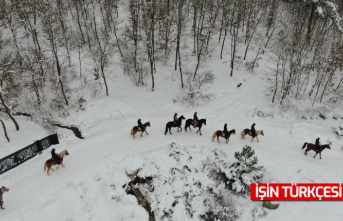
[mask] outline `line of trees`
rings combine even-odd
[[[75,81],[79,81],[82,88],[92,88],[95,94],[102,93],[108,97],[110,91],[108,81],[114,77],[113,66],[120,68],[136,86],[148,85],[155,91],[155,76],[158,72],[158,66],[172,60],[179,75],[180,88],[190,91],[190,97],[207,82],[212,82],[215,76],[204,65],[208,59],[223,59],[230,67],[228,75],[233,76],[237,65],[245,65],[252,70],[258,66],[263,54],[268,52],[273,69],[269,74],[271,85],[271,101],[282,103],[289,98],[299,98],[308,97],[313,103],[325,100],[336,102],[343,100],[343,51],[342,24],[343,0],[163,0],[131,0],[127,1],[111,0],[0,0],[0,72],[1,100],[3,113],[0,117],[10,117],[15,121],[11,111],[31,112],[30,114],[42,115],[46,118],[53,118],[57,115],[66,115],[70,107],[78,106],[82,97],[74,97],[72,92],[80,89],[75,87]],[[57,110],[53,114],[50,109]]]

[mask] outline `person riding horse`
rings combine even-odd
[[[318,152],[320,147],[320,138],[318,137],[315,142],[316,150],[316,152]]]
[[[138,127],[142,130],[140,131],[144,131],[144,127],[142,123],[141,124],[141,119],[138,119],[138,123],[137,121]]]
[[[175,113],[173,119],[173,124],[176,125],[178,120],[177,113]]]
[[[228,132],[227,128],[227,124],[225,122],[224,127],[223,134],[224,138],[226,136]]]
[[[255,123],[253,123],[251,127],[251,135],[253,138],[257,136],[255,128]]]
[[[4,202],[3,201],[3,193],[8,191],[11,190],[5,187],[3,185],[0,189],[0,207],[1,209],[5,209],[3,206]]]
[[[55,152],[55,148],[53,148],[51,152],[52,158],[54,160],[56,164],[60,164],[61,162],[61,157],[57,154]]]
[[[193,120],[192,125],[193,123],[193,127],[196,127],[198,122],[197,112],[194,112]]]

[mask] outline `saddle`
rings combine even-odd
[[[53,158],[51,159],[53,160],[55,164],[61,164],[61,159],[57,159]]]
[[[194,128],[197,124],[199,122],[196,120],[192,120],[191,124],[192,124]]]

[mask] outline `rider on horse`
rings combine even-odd
[[[52,158],[55,162],[55,164],[60,164],[61,162],[61,157],[57,154],[55,152],[55,148],[53,148],[51,152]]]
[[[198,122],[197,112],[194,112],[193,122],[191,123],[193,123],[193,127],[196,127]]]
[[[320,138],[318,137],[315,142],[316,150],[316,152],[318,152],[320,147]]]
[[[257,136],[255,128],[255,123],[253,123],[251,127],[251,135],[253,138]]]
[[[173,124],[177,124],[178,118],[177,117],[177,113],[175,113],[173,119]]]
[[[228,134],[227,125],[225,122],[224,126],[223,135],[224,137]]]
[[[144,127],[142,123],[141,124],[141,119],[138,119],[138,123],[137,121],[138,125],[138,127],[142,130],[140,131],[144,131]]]

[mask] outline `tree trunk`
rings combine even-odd
[[[4,130],[4,134],[8,142],[10,142],[10,140],[7,133],[6,127],[3,121],[0,119],[0,121],[2,125]]]
[[[17,131],[19,131],[19,126],[17,122],[14,118],[13,115],[12,115],[10,110],[5,103],[4,98],[3,100],[2,92],[0,92],[0,98],[1,102],[5,109],[5,111],[10,118],[13,122],[15,126]]]

